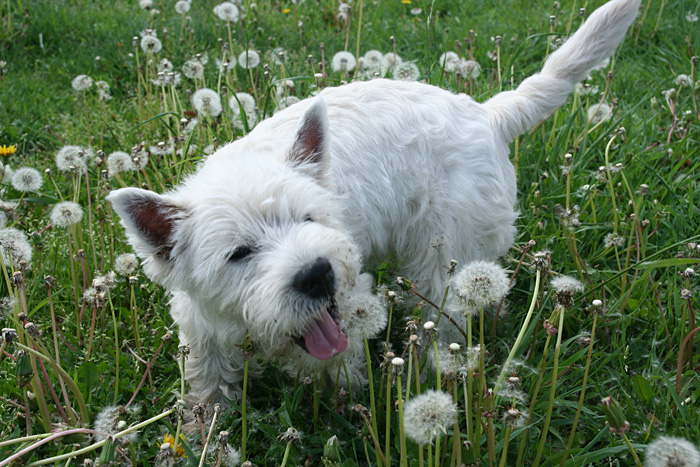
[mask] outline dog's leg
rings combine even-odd
[[[541,72],[525,79],[516,90],[499,93],[484,104],[489,112],[493,129],[507,141],[511,141],[518,135],[523,133],[564,103],[578,82],[585,78],[596,65],[613,54],[638,12],[641,0],[612,0],[592,13],[588,19],[570,39],[547,59]]]

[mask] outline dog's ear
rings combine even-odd
[[[159,263],[168,262],[174,245],[173,237],[175,222],[184,216],[185,212],[183,208],[175,204],[171,199],[150,191],[134,188],[123,188],[111,192],[106,199],[112,203],[114,209],[120,217],[127,232],[127,236],[134,247],[137,254],[144,260],[154,260]]]
[[[302,115],[297,129],[294,142],[288,154],[287,159],[293,166],[319,179],[324,178],[328,163],[329,151],[328,119],[326,106],[324,100],[319,96],[312,100],[311,104]]]

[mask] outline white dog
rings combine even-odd
[[[248,334],[260,356],[274,358],[291,368],[331,369],[343,358],[351,369],[351,379],[361,377],[363,327],[351,316],[353,295],[371,296],[371,278],[361,274],[363,266],[394,256],[400,261],[401,273],[417,282],[422,292],[434,298],[443,290],[451,258],[463,264],[473,260],[499,257],[513,244],[517,181],[508,156],[508,143],[563,104],[577,82],[614,52],[638,12],[640,0],[613,0],[594,12],[576,34],[548,58],[541,73],[528,78],[514,91],[502,92],[483,104],[429,85],[376,79],[323,90],[319,96],[301,102],[260,123],[249,135],[220,149],[193,175],[172,191],[162,195],[135,188],[116,189],[108,198],[121,218],[135,251],[143,259],[146,273],[173,293],[171,314],[180,327],[180,338],[192,348],[186,367],[191,399],[209,401],[221,394],[232,399],[240,389],[244,359],[240,346]]]

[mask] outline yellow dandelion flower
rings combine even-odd
[[[401,3],[407,5],[412,3],[411,0],[401,0]]]
[[[187,458],[182,443],[178,443],[175,449],[175,457],[182,457]],[[164,435],[164,439],[163,443],[169,443],[171,447],[175,445],[175,438],[171,434],[167,433]],[[186,441],[184,435],[180,433],[180,438],[182,441]]]
[[[284,14],[289,14],[291,11],[291,9],[289,8],[285,8],[283,11]]]
[[[7,145],[4,145],[0,146],[0,156],[6,157],[14,154],[17,150],[17,146],[15,145],[5,146]]]

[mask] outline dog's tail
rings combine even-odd
[[[542,71],[524,80],[516,90],[499,93],[484,104],[489,111],[493,128],[509,142],[532,127],[564,103],[578,82],[585,78],[596,65],[613,54],[638,12],[641,0],[612,0],[592,13],[580,29],[546,60]]]

